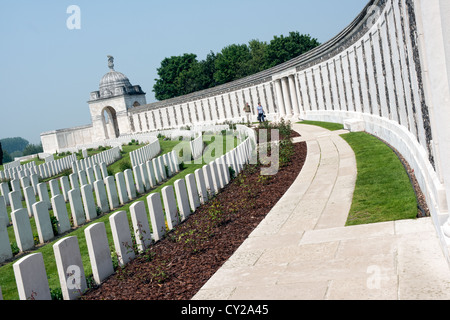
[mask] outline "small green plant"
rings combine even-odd
[[[51,215],[50,219],[52,227],[53,232],[55,236],[58,235],[58,226],[59,222],[57,218],[58,217],[52,216]]]
[[[151,272],[151,278],[150,282],[156,281],[157,283],[161,284],[168,280],[169,276],[164,267],[165,263],[163,262],[161,262],[161,263],[155,266],[155,270]]]
[[[209,210],[208,211],[208,215],[210,220],[213,224],[215,226],[220,225],[223,221],[224,216],[224,212],[221,204],[216,200],[214,200],[210,206]]]
[[[13,255],[17,255],[20,251],[20,250],[16,242],[14,242],[10,243],[10,244]]]
[[[51,301],[52,300],[63,300],[63,297],[61,288],[55,288],[57,289],[50,288]]]
[[[40,241],[39,236],[37,234],[33,234],[33,238],[35,246],[39,245]]]
[[[116,252],[114,251],[111,252],[111,257],[113,265],[113,269],[116,270],[120,268],[118,257]]]
[[[121,161],[120,165],[119,166],[119,170],[123,172],[124,171],[128,169],[132,169],[131,161],[128,159]]]
[[[266,175],[260,175],[257,180],[259,184],[260,183],[264,185],[265,185],[269,184],[273,177],[274,176]]]
[[[236,173],[234,169],[230,166],[228,168],[229,170],[230,178],[233,179],[236,177]]]
[[[111,167],[107,167],[107,172],[108,176],[114,176],[114,172],[112,168]]]

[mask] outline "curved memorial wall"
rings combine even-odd
[[[200,124],[244,121],[246,116],[243,111],[244,103],[249,102],[255,120],[258,101],[262,103],[269,120],[288,119],[295,121],[302,119],[338,122],[353,130],[364,130],[386,141],[402,154],[414,170],[421,188],[425,195],[437,229],[445,247],[447,239],[447,202],[450,180],[447,163],[450,146],[444,126],[450,118],[448,75],[450,66],[449,41],[450,30],[448,21],[450,14],[449,4],[442,0],[372,0],[348,27],[331,40],[305,54],[278,66],[243,79],[217,87],[176,98],[132,108],[128,113],[131,132],[142,132]]]

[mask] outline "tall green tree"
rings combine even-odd
[[[22,152],[29,143],[30,142],[25,139],[20,137],[16,137],[12,138],[8,138],[2,139],[0,141],[2,143],[2,147],[4,151],[6,151],[10,154],[14,152]]]
[[[278,36],[275,36],[273,40],[271,40],[265,52],[266,68],[270,68],[299,56],[304,53],[311,50],[320,45],[317,39],[313,38],[309,35],[298,34],[300,32],[290,32],[288,37],[282,35]]]
[[[2,146],[0,141],[0,165],[3,165],[3,151]]]
[[[31,155],[36,154],[43,152],[43,149],[42,144],[36,145],[32,144],[28,144],[23,151],[23,156]]]
[[[214,78],[217,84],[223,84],[246,76],[250,74],[249,62],[252,58],[249,47],[245,44],[238,45],[234,44],[223,48],[221,52],[217,54],[215,62],[215,69]]]
[[[168,99],[205,89],[236,80],[259,72],[294,58],[314,48],[321,43],[307,35],[301,35],[297,32],[290,32],[288,36],[276,36],[269,43],[253,39],[247,44],[233,44],[223,48],[219,53],[210,52],[204,60],[198,62],[196,54],[187,54],[165,58],[161,63],[161,67],[156,70],[160,79],[157,79],[153,89],[156,99],[161,100]]]
[[[157,69],[157,73],[160,79],[155,79],[156,82],[153,88],[153,92],[155,93],[155,98],[159,100],[163,100],[179,96],[185,94],[186,80],[178,79],[187,77],[186,73],[198,63],[196,54],[187,54],[187,53],[181,56],[173,56],[169,58],[165,58],[161,63],[161,67]]]
[[[3,164],[11,162],[13,160],[12,158],[6,150],[3,150],[2,163]]]
[[[265,52],[266,52],[268,46],[267,42],[260,41],[256,39],[254,39],[250,41],[248,46],[250,50],[251,58],[248,63],[249,73],[250,74],[254,74],[264,70],[266,67],[266,56]]]

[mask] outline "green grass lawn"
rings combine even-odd
[[[346,225],[347,226],[405,219],[414,219],[417,215],[417,199],[413,188],[405,169],[397,156],[390,147],[372,135],[362,132],[343,134],[341,136],[352,148],[355,153],[357,164],[357,178],[352,205]],[[333,131],[343,129],[343,124],[315,121],[301,121],[300,124],[304,124],[315,125]]]
[[[147,203],[146,199],[149,194],[161,191],[164,186],[173,185],[176,180],[182,179],[187,175],[195,172],[195,170],[203,167],[206,163],[201,163],[183,164],[184,169],[177,174],[147,193],[140,195],[138,198],[111,212],[100,216],[95,220],[84,225],[40,247],[32,252],[42,252],[50,288],[57,291],[60,287],[56,264],[54,260],[53,244],[63,237],[72,236],[76,236],[78,240],[82,257],[83,265],[86,277],[92,274],[84,232],[85,229],[93,223],[104,222],[106,227],[111,252],[115,251],[109,224],[109,218],[112,213],[119,211],[127,211],[128,214],[131,204],[137,201],[145,201],[147,208]],[[0,267],[0,286],[5,300],[18,300],[18,294],[13,269],[13,264],[16,260]],[[169,152],[179,143],[190,143],[187,141],[164,141],[160,138],[161,154]],[[129,160],[129,152],[141,146],[124,146],[124,150],[123,159]],[[229,151],[238,144],[238,140],[234,137],[234,145],[227,144],[224,138],[223,145],[225,152]],[[14,242],[15,238],[12,226],[7,229],[10,234],[10,241]],[[34,233],[36,229],[33,217],[30,220]],[[116,164],[111,170],[116,171],[120,164]],[[69,216],[70,216],[70,206],[67,204]],[[131,229],[131,219],[129,214],[128,215],[129,221]]]
[[[343,125],[341,124],[328,122],[312,121],[306,120],[304,120],[300,122],[296,122],[299,124],[314,125],[319,126],[323,128],[327,129],[331,131],[335,131],[343,129]]]
[[[417,200],[411,183],[405,169],[396,154],[384,143],[375,137],[366,133],[360,132],[341,135],[353,149],[356,157],[358,174],[350,213],[347,221],[347,225],[354,225],[406,219],[414,219],[417,215]]]

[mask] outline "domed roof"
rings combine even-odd
[[[110,89],[113,93],[115,88],[122,87],[128,88],[132,87],[132,86],[128,78],[123,74],[112,69],[111,71],[104,75],[100,82],[99,88],[101,92],[105,89]]]
[[[142,91],[140,86],[137,85],[133,86],[127,76],[120,72],[114,70],[114,59],[112,56],[108,56],[108,66],[110,71],[103,76],[100,82],[99,87],[99,91],[91,92],[91,96],[90,101],[94,101],[100,99],[110,98],[126,94],[127,95],[141,95],[146,93]]]

